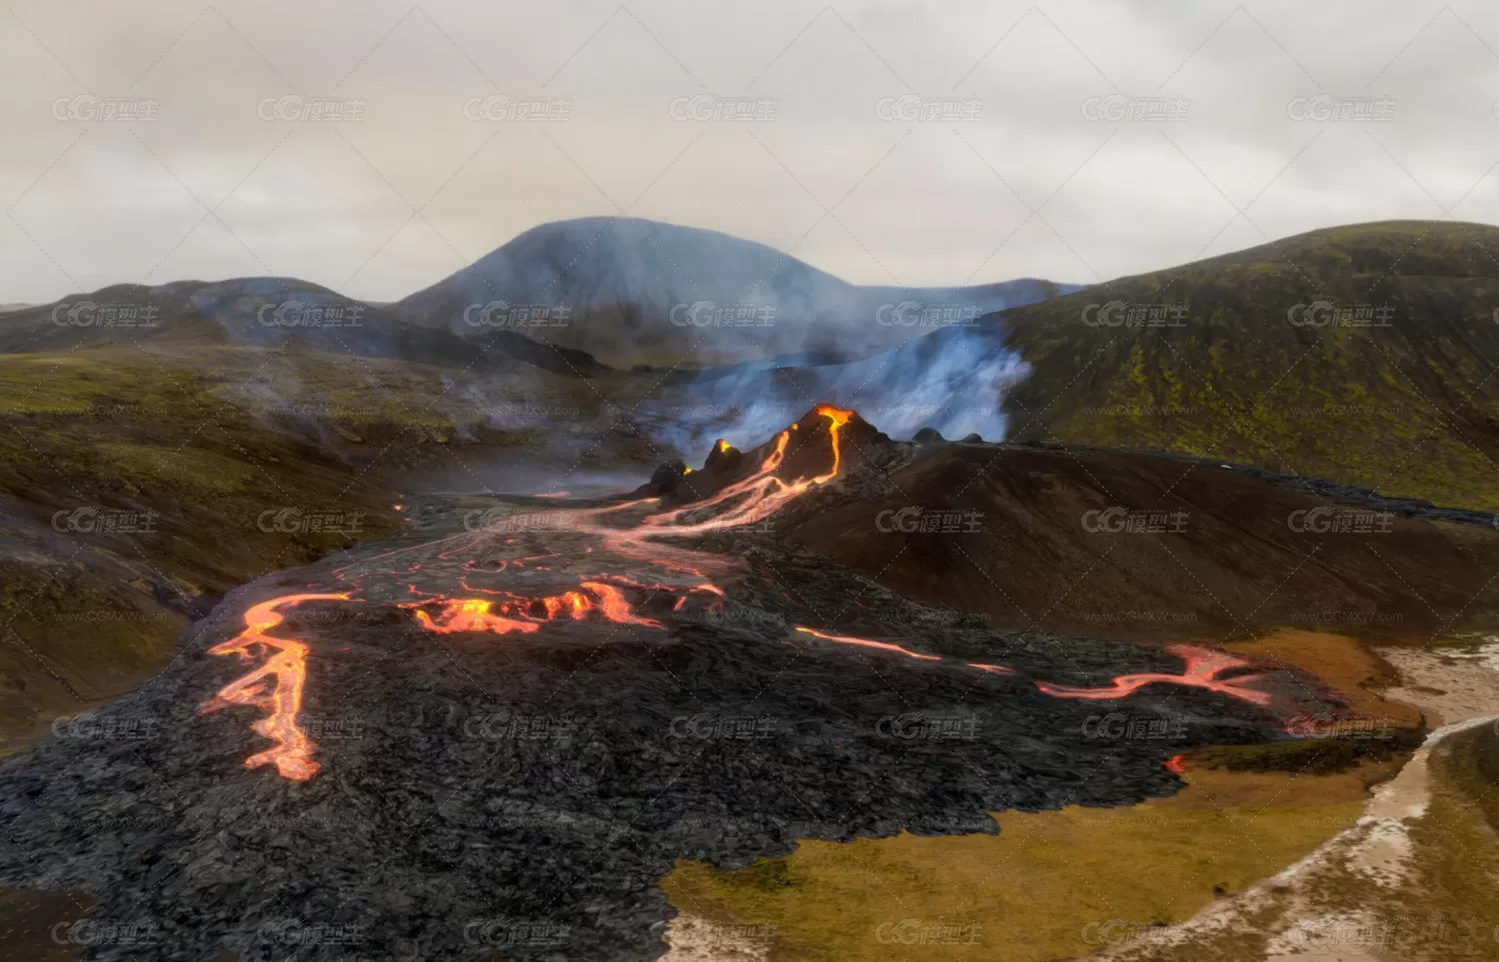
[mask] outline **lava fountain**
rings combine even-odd
[[[259,646],[270,653],[261,666],[224,687],[202,707],[206,713],[232,706],[253,706],[267,711],[266,716],[253,724],[253,730],[276,743],[273,747],[246,758],[245,767],[252,769],[273,763],[282,777],[303,782],[319,771],[319,764],[310,757],[315,746],[298,724],[306,676],[307,645],[294,640],[273,637],[268,633],[285,620],[278,608],[319,600],[348,600],[349,595],[308,593],[278,596],[249,608],[244,615],[245,628],[239,635],[210,648],[209,654],[222,655],[236,654],[244,660],[253,657],[252,647]]]

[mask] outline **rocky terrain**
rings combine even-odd
[[[756,451],[720,453],[698,492],[637,502],[421,498],[409,507],[413,530],[239,587],[185,635],[169,667],[126,697],[73,722],[45,744],[0,763],[0,818],[8,834],[0,875],[9,886],[84,891],[98,903],[84,959],[187,959],[227,950],[244,959],[652,959],[661,953],[669,909],[657,884],[679,858],[733,867],[790,851],[798,840],[995,832],[989,811],[1130,804],[1178,790],[1171,758],[1184,746],[1281,739],[1288,717],[1341,704],[1333,692],[1292,667],[1187,648],[1166,651],[1092,639],[988,630],[974,618],[912,603],[822,557],[800,552],[735,520],[846,495],[907,453],[849,412],[812,413]],[[1102,702],[1182,728],[1183,741],[1120,741],[1101,754],[1085,723]]]

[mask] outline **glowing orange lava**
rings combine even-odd
[[[1259,705],[1269,705],[1273,700],[1272,694],[1246,686],[1242,683],[1259,676],[1240,676],[1225,680],[1218,678],[1221,673],[1235,669],[1253,667],[1252,663],[1229,654],[1188,645],[1176,645],[1165,648],[1167,652],[1182,658],[1186,665],[1182,674],[1146,673],[1117,676],[1109,686],[1100,688],[1081,688],[1036,681],[1036,686],[1044,693],[1055,697],[1104,700],[1122,698],[1149,684],[1165,683],[1203,688]]]
[[[776,436],[775,446],[754,474],[721,490],[706,500],[646,517],[641,521],[642,527],[669,528],[672,535],[690,535],[755,523],[773,514],[787,503],[814,487],[828,482],[838,475],[841,468],[841,444],[839,430],[855,415],[853,411],[822,403],[813,412],[828,419],[833,467],[825,474],[788,483],[774,474],[783,464],[790,435],[789,429]],[[610,535],[613,548],[635,537],[635,533],[615,531]],[[727,507],[724,512],[705,520],[686,520],[718,507]],[[726,443],[720,440],[720,451],[726,448]]]
[[[533,632],[539,629],[538,623],[513,619],[491,612],[491,602],[478,599],[462,599],[445,604],[435,619],[422,609],[416,610],[415,615],[418,621],[429,630],[440,633],[471,632],[488,632],[503,634],[513,631]]]
[[[840,409],[828,404],[821,404],[815,410],[816,414],[826,417],[830,420],[829,432],[833,457],[833,465],[829,473],[821,478],[815,479],[813,483],[821,483],[837,475],[840,468],[840,452],[839,431],[841,427],[847,423],[854,414],[852,410]]]
[[[530,598],[502,592],[489,592],[505,599],[443,598],[403,604],[402,608],[415,609],[415,617],[425,628],[436,633],[485,632],[497,634],[536,632],[544,622],[561,619],[582,620],[591,612],[597,612],[603,619],[612,623],[663,629],[661,622],[636,615],[631,604],[617,586],[599,581],[584,581],[580,586],[588,592],[568,591],[559,595]],[[722,595],[715,585],[696,587],[688,590],[707,590]],[[438,607],[436,615],[429,614],[425,609],[435,603]]]
[[[599,607],[604,617],[611,622],[622,624],[633,624],[657,628],[665,627],[659,622],[634,615],[631,606],[619,589],[611,585],[592,581],[582,582],[583,587],[599,596]]]
[[[911,658],[921,660],[938,661],[943,660],[940,656],[918,653],[894,644],[847,636],[834,635],[821,632],[798,625],[795,630],[826,640],[838,643],[869,647],[898,653]]]
[[[348,600],[348,594],[310,594],[283,595],[253,606],[245,612],[245,628],[240,634],[209,649],[209,653],[217,655],[237,654],[243,658],[252,658],[252,646],[260,645],[271,653],[260,667],[224,687],[202,708],[206,713],[231,706],[250,706],[264,709],[268,714],[252,726],[254,731],[275,742],[275,746],[246,758],[244,766],[252,769],[273,763],[284,778],[301,781],[307,780],[319,770],[319,764],[310,757],[315,746],[298,724],[306,675],[306,645],[294,640],[271,637],[267,632],[284,622],[284,616],[277,611],[280,607],[318,600]]]

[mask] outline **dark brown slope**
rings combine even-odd
[[[1158,641],[1244,639],[1278,627],[1321,628],[1365,637],[1419,640],[1487,623],[1495,594],[1489,581],[1499,569],[1499,533],[1488,526],[1443,523],[1330,504],[1324,499],[1264,482],[1235,470],[1130,452],[1077,452],[1017,446],[943,444],[921,449],[914,460],[889,474],[884,488],[865,482],[839,502],[831,496],[787,521],[792,539],[829,555],[910,597],[989,615],[992,626]],[[923,517],[936,530],[922,530]]]

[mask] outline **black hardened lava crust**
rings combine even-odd
[[[231,592],[211,616],[191,627],[169,669],[79,727],[0,764],[0,882],[17,887],[84,890],[99,900],[94,918],[134,936],[85,946],[85,959],[202,960],[228,949],[244,960],[647,960],[659,957],[670,909],[658,884],[680,858],[733,867],[791,852],[798,839],[996,832],[991,810],[1127,805],[1176,792],[1181,783],[1162,763],[1191,745],[1261,741],[1278,733],[1274,720],[1253,705],[1201,689],[1156,684],[1126,699],[1100,702],[1046,697],[1026,677],[971,670],[964,661],[1000,663],[1044,680],[1095,687],[1124,672],[1180,671],[1180,660],[1160,651],[1097,640],[994,633],[964,615],[919,606],[817,558],[742,539],[733,546],[745,567],[721,612],[676,615],[647,598],[639,602],[666,630],[594,621],[557,622],[529,635],[429,634],[367,584],[363,601],[309,603],[288,611],[281,632],[310,646],[303,724],[316,743],[321,772],[301,783],[241,763],[268,743],[249,729],[260,713],[244,707],[200,716],[200,705],[246,666],[206,650],[239,631],[245,608],[282,592],[336,589],[324,565],[284,572]],[[1086,722],[1111,709],[1180,720],[1172,738],[1100,740]],[[791,630],[795,624],[863,632],[948,661],[822,641]]]

